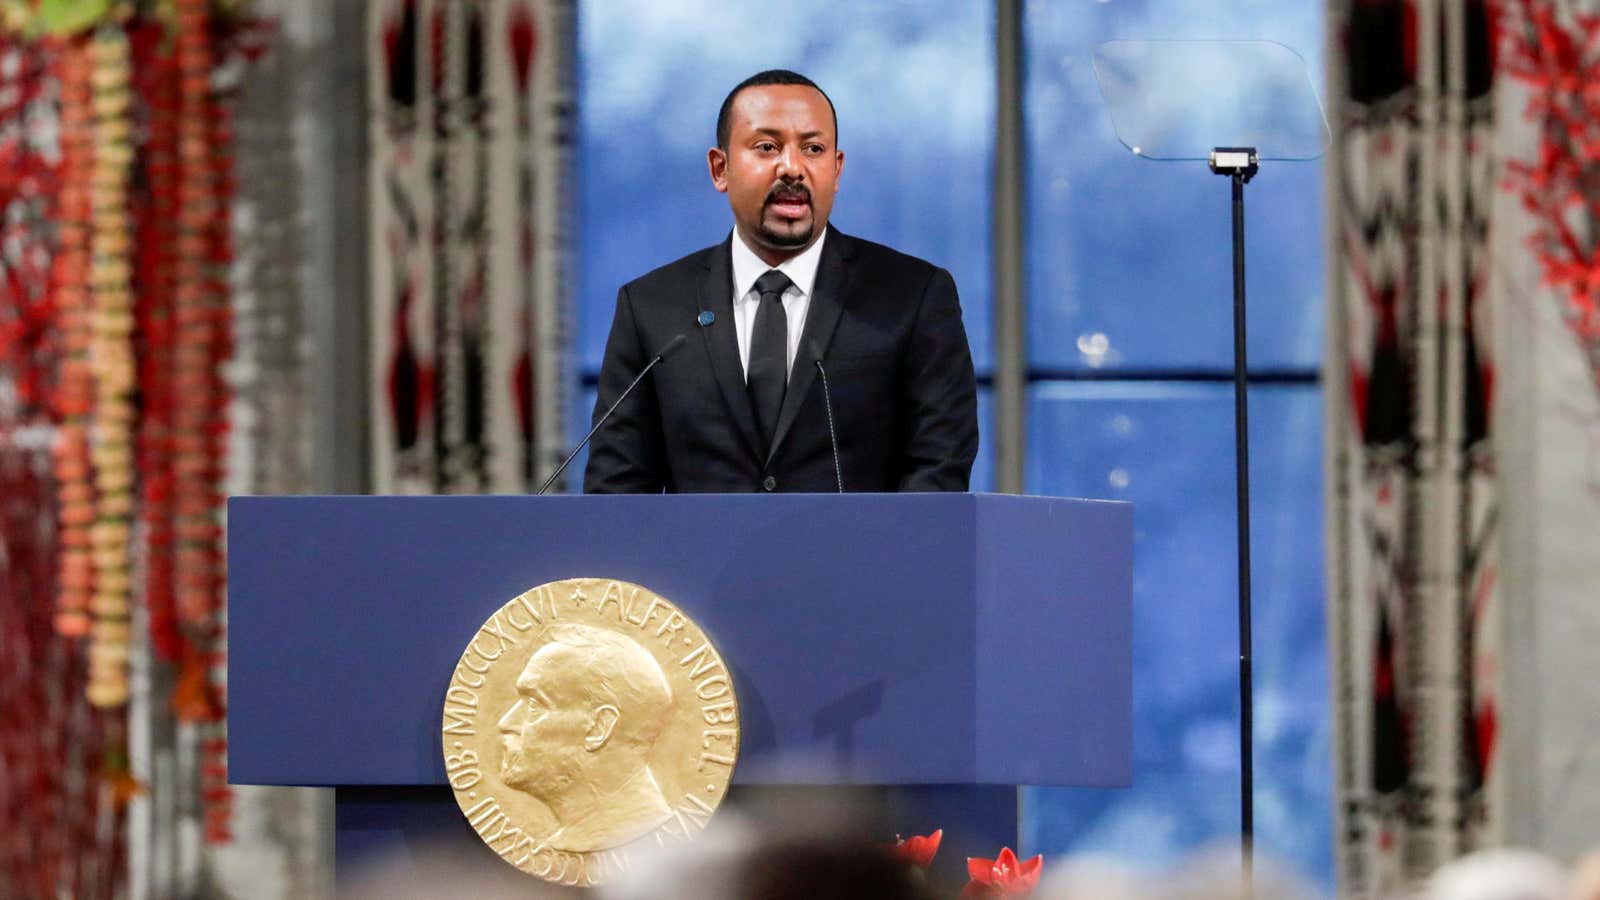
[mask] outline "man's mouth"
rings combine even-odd
[[[800,219],[809,213],[810,209],[809,193],[804,191],[780,191],[770,196],[767,204],[767,208],[782,218],[791,219]]]

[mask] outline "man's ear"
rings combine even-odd
[[[708,149],[707,155],[708,169],[713,185],[718,192],[726,193],[728,189],[726,174],[728,158],[726,153],[719,146]]]
[[[590,752],[598,751],[605,746],[612,734],[620,715],[619,710],[614,706],[607,703],[596,708],[594,712],[594,717],[584,739],[585,749]]]

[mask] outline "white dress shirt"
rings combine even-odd
[[[774,267],[761,260],[735,229],[731,252],[733,311],[740,359],[747,378],[754,319],[760,302],[760,296],[755,289],[755,283],[763,274],[774,268],[786,275],[792,283],[785,291],[782,299],[787,325],[787,364],[789,371],[793,368],[814,286],[826,232],[804,251]]]

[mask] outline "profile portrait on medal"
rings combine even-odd
[[[501,738],[500,780],[507,786],[530,795],[549,808],[559,827],[543,843],[556,850],[583,853],[617,847],[645,835],[672,817],[670,805],[651,767],[651,752],[676,706],[665,672],[651,653],[630,637],[591,626],[563,623],[545,631],[547,642],[534,652],[515,683],[519,697],[497,722]]]

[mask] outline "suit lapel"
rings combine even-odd
[[[816,376],[816,362],[827,350],[842,312],[850,273],[848,261],[854,254],[852,239],[830,227],[825,242],[799,345],[767,460],[769,464],[783,443],[793,424]]]
[[[693,314],[697,316],[702,310],[714,313],[713,323],[700,329],[712,371],[739,431],[751,454],[759,458],[760,445],[739,354],[733,308],[730,245],[726,240],[721,246],[711,249],[699,293],[699,305]]]

